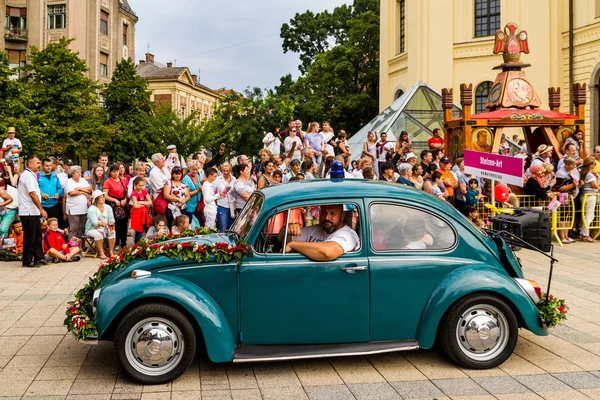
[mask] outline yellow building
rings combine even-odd
[[[182,118],[189,116],[192,112],[197,111],[200,122],[213,118],[212,117],[217,104],[222,95],[207,87],[199,83],[197,75],[191,74],[190,70],[186,67],[173,67],[172,62],[165,65],[155,62],[154,55],[146,52],[146,59],[140,61],[136,68],[138,75],[146,79],[151,93],[151,100],[158,105],[163,104],[170,105],[174,111],[178,111]]]
[[[3,35],[0,35],[0,49],[8,53],[11,67],[21,66],[27,63],[27,58],[30,52],[30,45],[43,49],[50,43],[58,41],[63,37],[75,38],[70,47],[74,51],[79,52],[79,56],[85,60],[89,69],[88,76],[102,83],[108,83],[117,63],[123,59],[130,57],[134,60],[135,26],[138,20],[127,0],[0,0],[0,10],[5,10],[5,19]]]
[[[453,88],[457,102],[460,83],[473,83],[474,112],[484,111],[485,101],[497,72],[491,69],[503,62],[500,56],[492,54],[495,31],[512,21],[528,33],[530,53],[521,55],[521,61],[533,65],[525,70],[542,100],[542,108],[548,108],[548,87],[558,87],[561,91],[561,111],[570,112],[570,89],[573,83],[585,83],[588,87],[586,110],[586,142],[592,145],[600,145],[600,0],[381,0],[380,110],[384,109],[417,81],[422,80],[439,92],[444,88]]]

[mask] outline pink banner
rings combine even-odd
[[[465,172],[470,174],[488,179],[496,180],[508,184],[523,186],[524,160],[521,158],[501,155],[470,150],[464,150],[464,156]]]

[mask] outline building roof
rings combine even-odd
[[[136,16],[135,12],[133,10],[128,2],[128,0],[119,0],[119,4],[120,8],[124,10],[124,11],[133,15]]]
[[[136,66],[136,68],[138,75],[144,78],[149,79],[170,79],[168,78],[176,79],[180,77],[187,69],[187,67],[161,67],[151,62],[142,62]]]

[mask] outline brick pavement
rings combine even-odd
[[[86,259],[78,263],[55,264],[32,270],[19,268],[18,263],[0,263],[0,398],[80,399],[275,399],[418,399],[422,398],[453,399],[600,399],[600,244],[574,243],[556,251],[559,260],[553,281],[553,294],[566,298],[571,309],[569,320],[548,337],[537,337],[522,329],[515,354],[500,367],[490,370],[476,371],[461,369],[434,351],[418,351],[362,357],[339,358],[245,365],[235,364],[213,364],[205,360],[196,361],[183,376],[169,385],[145,386],[132,383],[120,371],[113,355],[112,342],[93,346],[77,343],[62,325],[66,302],[96,268],[98,260]],[[521,251],[527,277],[544,282],[547,275],[547,261],[531,252]]]

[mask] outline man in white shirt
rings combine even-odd
[[[315,225],[302,228],[296,223],[290,223],[288,227],[287,236],[286,253],[294,252],[298,252],[315,261],[332,261],[336,259],[347,252],[355,251],[360,248],[360,240],[356,232],[344,224],[344,210],[342,204],[334,204],[330,205],[324,205],[320,207],[319,225]],[[285,237],[285,227],[279,231],[278,236],[280,243],[284,243]]]
[[[18,210],[24,233],[22,267],[38,267],[42,264],[46,264],[43,253],[42,246],[42,234],[40,224],[40,216],[47,219],[47,213],[43,208],[41,202],[41,194],[37,178],[37,174],[40,170],[40,159],[33,155],[27,158],[25,162],[25,171],[21,174],[18,187],[19,206]]]
[[[165,159],[163,155],[159,153],[156,153],[152,155],[151,159],[154,165],[149,175],[149,181],[152,191],[153,199],[156,199],[160,193],[162,193],[164,187],[171,179],[171,174],[169,169],[165,165]]]
[[[170,172],[175,166],[180,167],[183,171],[183,176],[185,176],[187,172],[187,166],[183,157],[177,153],[177,149],[175,145],[171,145],[167,146],[168,153],[169,152],[165,161],[165,164]]]
[[[15,137],[16,131],[14,127],[9,127],[7,132],[9,137],[3,141],[2,148],[3,153],[4,151],[4,158],[8,160],[12,160],[14,163],[18,163],[19,159],[19,154],[23,151],[22,145],[20,140]]]

